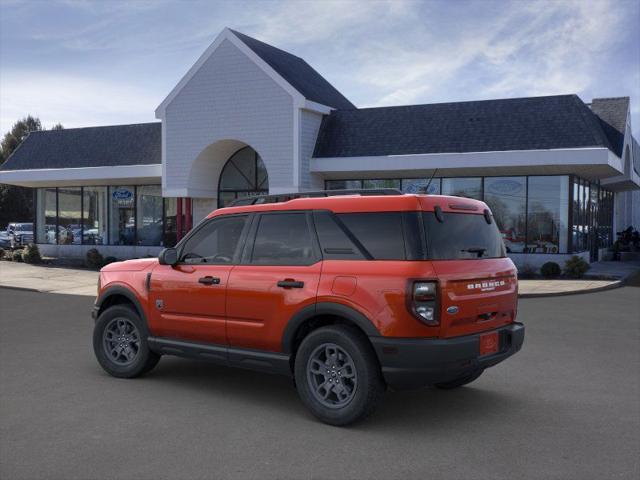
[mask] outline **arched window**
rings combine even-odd
[[[232,200],[248,196],[264,195],[268,193],[268,178],[267,171],[262,160],[255,150],[250,147],[244,147],[231,156],[223,168],[220,178],[218,192],[218,207],[223,207],[229,204]]]

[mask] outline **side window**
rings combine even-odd
[[[360,260],[365,258],[360,250],[349,237],[348,235],[335,220],[332,214],[328,212],[316,211],[314,214],[314,221],[321,247],[323,258],[329,260]]]
[[[181,251],[181,261],[188,264],[229,264],[233,262],[234,256],[239,246],[241,234],[247,220],[247,216],[235,216],[231,217],[214,219],[201,228],[188,239]]]
[[[406,259],[405,245],[403,231],[402,213],[396,212],[381,212],[379,213],[356,213],[338,214],[337,216],[346,226],[371,255],[375,260],[402,260]]]
[[[251,257],[251,264],[276,265],[308,265],[313,263],[315,257],[312,239],[305,213],[283,213],[281,214],[265,214],[260,216]]]

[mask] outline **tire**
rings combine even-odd
[[[468,384],[474,381],[480,377],[485,370],[479,370],[462,376],[456,379],[449,382],[435,384],[434,386],[439,389],[448,390],[454,389]]]
[[[100,314],[95,325],[93,335],[93,344],[94,352],[99,363],[106,372],[115,377],[122,378],[134,378],[142,375],[153,369],[160,359],[160,355],[150,351],[147,340],[149,335],[146,325],[137,313],[134,308],[124,305],[113,305]]]
[[[295,380],[300,397],[305,406],[321,421],[330,425],[341,426],[348,425],[363,419],[373,413],[385,389],[377,359],[373,350],[365,337],[355,329],[341,325],[335,325],[320,328],[311,332],[302,342],[297,352],[294,369]]]

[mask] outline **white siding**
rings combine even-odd
[[[300,126],[300,184],[301,190],[320,190],[324,189],[324,181],[319,175],[310,173],[310,165],[323,115],[306,110],[300,110],[301,117]]]
[[[191,168],[199,168],[195,160],[206,147],[221,140],[235,140],[251,146],[261,155],[267,168],[270,188],[290,188],[293,183],[293,98],[242,52],[228,40],[224,40],[216,50],[171,102],[167,107],[164,120],[166,136],[165,165],[165,192],[184,191],[184,195],[214,197],[218,187],[218,178],[202,178],[202,172],[218,172],[227,158],[206,159],[220,164],[213,168],[205,168],[200,172]]]

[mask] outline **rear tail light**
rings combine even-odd
[[[409,307],[414,316],[419,320],[429,326],[437,326],[439,323],[439,318],[437,306],[437,282],[429,281],[416,281],[411,285]]]

